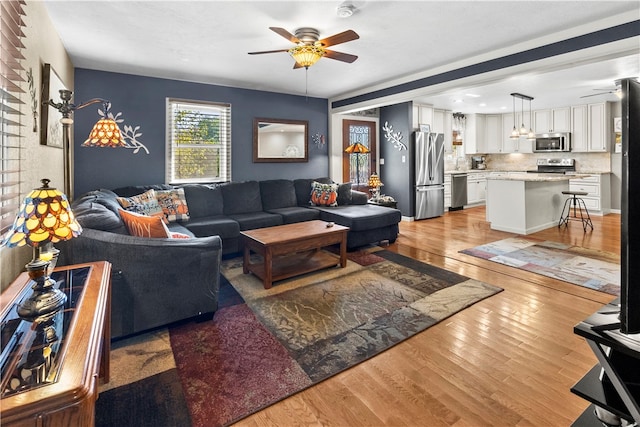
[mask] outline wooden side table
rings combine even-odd
[[[111,291],[111,264],[103,261],[56,268],[51,277],[68,297],[65,305],[54,317],[47,330],[44,342],[39,327],[18,317],[16,311],[17,304],[31,293],[31,282],[26,273],[22,273],[1,295],[0,310],[2,333],[0,396],[2,426],[93,426],[95,422],[95,402],[98,396],[98,376],[102,377],[106,383],[109,379]]]

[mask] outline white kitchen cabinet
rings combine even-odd
[[[503,129],[503,120],[502,115],[497,114],[495,115],[485,115],[485,145],[487,153],[502,153]]]
[[[445,174],[444,177],[444,207],[446,211],[451,205],[451,174]]]
[[[588,126],[588,152],[605,152],[609,151],[611,135],[610,112],[609,104],[605,102],[606,103],[588,104],[588,117],[589,121]]]
[[[586,105],[571,106],[571,150],[574,152],[589,152],[588,135],[588,109]]]
[[[413,107],[413,129],[419,129],[419,124],[428,124],[433,126],[433,107],[428,105],[414,104]]]
[[[534,121],[533,128],[536,133],[561,132],[569,132],[571,129],[571,107],[562,107],[562,108],[539,110],[535,110],[533,113]]]
[[[465,118],[465,129],[463,133],[463,145],[465,154],[487,153],[486,134],[486,119],[484,114],[468,114]]]
[[[451,111],[438,109],[433,109],[433,121],[431,125],[431,132],[444,133],[444,148],[446,153],[453,153],[453,144],[452,125],[453,115]]]
[[[604,174],[596,174],[583,178],[570,180],[570,190],[577,191],[587,192],[588,194],[584,196],[577,196],[583,199],[590,214],[597,215],[605,215],[611,212],[611,202],[610,173]]]
[[[467,205],[480,204],[485,202],[486,198],[487,174],[485,173],[468,173],[467,180]]]

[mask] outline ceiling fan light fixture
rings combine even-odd
[[[288,52],[295,60],[300,66],[307,68],[311,66],[317,62],[325,53],[325,51],[322,47],[313,45],[297,45],[289,50]]]

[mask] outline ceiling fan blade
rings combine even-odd
[[[359,35],[355,31],[351,30],[347,30],[343,32],[320,40],[317,42],[323,46],[323,47],[327,47],[343,43],[354,40],[359,39]]]
[[[611,93],[615,93],[612,91],[607,91],[609,92],[605,92],[594,94],[582,96],[579,98],[593,97],[591,96],[606,95]]]
[[[294,62],[294,64],[293,69],[297,69],[302,68],[304,67],[297,62]]]
[[[293,43],[297,44],[301,42],[298,38],[285,29],[284,28],[276,27],[270,27],[268,28]]]
[[[283,52],[287,52],[290,50],[288,49],[281,49],[277,50],[263,51],[253,52],[249,52],[247,53],[251,55],[262,54],[274,53]]]
[[[349,63],[353,63],[357,58],[358,60],[358,56],[350,54],[335,51],[329,50],[325,50],[325,54],[324,57],[325,57],[336,60]]]

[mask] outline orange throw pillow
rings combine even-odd
[[[337,200],[337,196],[338,184],[324,184],[314,181],[313,180],[312,186],[311,197],[310,201],[312,205],[319,206],[329,206],[333,207],[338,205]]]
[[[142,215],[137,213],[119,209],[119,213],[127,228],[130,235],[139,237],[160,238],[170,238],[171,234],[163,221],[163,218],[158,216],[150,216]]]

